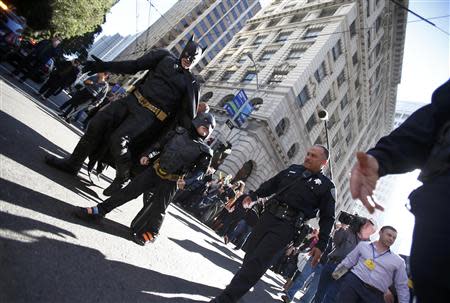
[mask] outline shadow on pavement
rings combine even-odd
[[[188,240],[181,240],[170,238],[168,238],[180,246],[184,249],[191,252],[195,252],[201,254],[205,258],[224,269],[229,271],[234,274],[235,274],[240,267],[241,263],[230,258],[227,258],[222,255],[218,253],[201,246],[192,241]],[[253,292],[249,292],[249,293],[242,298],[243,302],[252,302],[252,293],[257,293],[258,301],[261,302],[272,302],[274,300],[270,294],[270,290],[274,288],[270,285],[260,280],[255,286]],[[217,295],[221,292],[219,292],[214,295]],[[274,294],[278,293],[276,290]],[[213,245],[215,243],[209,243]]]
[[[4,112],[0,111],[0,141],[5,141],[0,144],[1,148],[0,151],[2,155],[38,173],[71,190],[82,197],[93,200],[97,202],[101,202],[100,196],[94,191],[86,186],[91,185],[90,181],[84,178],[80,179],[59,171],[48,166],[44,162],[44,158],[48,151],[59,155],[66,156],[69,154],[26,125],[14,118]]]
[[[200,222],[199,221],[196,225],[192,222],[190,222],[184,218],[172,212],[168,211],[168,214],[187,226],[188,227],[194,231],[197,232],[201,233],[211,238],[212,240],[219,241],[219,240],[212,235],[201,228],[197,225],[204,224]],[[184,213],[185,215],[190,216],[187,212],[186,214],[182,209],[178,208],[179,211]],[[194,217],[190,218],[194,221]],[[174,204],[170,204],[173,206],[174,206]]]
[[[0,302],[156,302],[160,303],[171,302],[205,302],[185,298],[178,294],[192,294],[211,297],[221,291],[217,288],[193,282],[147,269],[121,262],[106,259],[100,251],[63,241],[65,237],[74,237],[71,233],[62,229],[31,219],[0,212],[0,219],[2,223],[2,232],[0,236],[0,265],[2,269],[0,275]],[[43,236],[33,236],[33,231],[47,232],[57,234],[61,237],[62,241],[47,238]],[[15,233],[20,240],[12,240],[7,237],[8,233]]]

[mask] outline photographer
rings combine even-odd
[[[338,218],[338,221],[346,225],[336,230],[333,237],[333,245],[327,261],[322,270],[317,291],[314,302],[317,303],[334,303],[340,288],[340,280],[334,280],[331,275],[337,266],[357,245],[361,241],[367,241],[371,235],[375,232],[375,227],[373,222],[366,218],[350,214],[342,211]]]

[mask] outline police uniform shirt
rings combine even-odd
[[[307,220],[315,217],[318,210],[320,216],[319,225],[320,229],[318,247],[322,252],[326,247],[334,221],[335,211],[335,187],[332,181],[320,172],[315,174],[305,169],[304,165],[292,165],[262,184],[256,191],[251,194],[254,201],[258,197],[266,197],[275,194],[272,198],[293,208],[304,213]],[[287,188],[279,193],[277,192],[286,187]]]

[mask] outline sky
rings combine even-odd
[[[416,22],[420,18],[408,13],[408,20],[403,60],[401,82],[398,88],[397,100],[424,103],[429,103],[432,92],[449,78],[450,74],[449,56],[450,52],[450,39],[449,35],[422,21]],[[150,7],[148,0],[121,0],[111,10],[106,19],[103,29],[102,35],[112,35],[119,33],[124,36],[144,31],[150,24],[157,20],[160,16],[156,9],[162,14],[168,10],[177,0],[151,0],[155,7]],[[408,201],[408,194],[421,184],[416,180],[418,172],[414,172],[400,177],[395,186],[396,190],[389,202],[382,201],[387,208],[383,219],[384,223],[396,226],[399,232],[397,243],[393,246],[395,250],[404,254],[409,254],[414,218],[404,206]],[[450,10],[449,0],[418,0],[409,0],[409,9],[423,17],[428,19],[446,32],[450,32],[449,20]],[[269,4],[271,0],[262,0],[261,3],[263,7]],[[444,15],[444,18],[433,19]]]

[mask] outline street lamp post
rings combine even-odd
[[[246,54],[250,59],[252,62],[254,66],[256,78],[256,90],[257,92],[259,88],[259,84],[258,73],[257,66],[251,53],[247,52]]]
[[[332,179],[332,164],[331,151],[329,143],[328,129],[328,125],[327,123],[329,118],[328,113],[325,109],[322,109],[318,111],[318,116],[321,121],[324,121],[326,137],[327,144],[327,148],[329,152],[330,155],[329,160],[329,165],[330,179]]]

